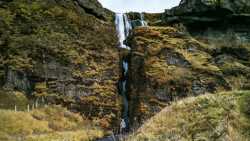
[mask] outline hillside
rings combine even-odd
[[[25,94],[33,103],[46,104],[60,104],[73,111],[80,112],[85,115],[90,119],[99,119],[101,125],[105,128],[111,129],[112,125],[117,125],[118,120],[115,118],[120,115],[121,108],[117,94],[116,84],[119,78],[119,55],[116,47],[117,39],[115,28],[113,21],[113,13],[105,9],[95,0],[77,0],[71,1],[43,0],[0,0],[0,58],[1,62],[0,67],[0,90],[10,94],[14,91],[18,91]]]
[[[19,111],[17,112],[9,110],[0,110],[0,140],[3,141],[47,141],[58,140],[81,141],[88,141],[96,139],[101,137],[104,135],[104,131],[99,128],[97,128],[94,124],[90,124],[86,117],[85,119],[78,114],[73,113],[64,108],[57,106],[50,106],[52,107],[41,108],[34,110],[31,112],[23,112]]]
[[[138,122],[148,118],[165,106],[168,102],[190,96],[196,96],[207,92],[214,93],[220,91],[226,91],[234,89],[249,89],[249,80],[250,68],[249,63],[250,48],[249,43],[237,43],[237,41],[232,39],[234,35],[228,34],[221,39],[205,37],[197,37],[181,32],[177,28],[169,27],[142,27],[134,30],[133,35],[130,42],[132,47],[131,58],[130,92],[131,104],[134,105],[131,110],[132,115],[137,117]]]
[[[134,105],[130,107],[131,122],[136,124],[141,123],[149,118],[166,106],[169,102],[192,96],[196,96],[204,94],[207,92],[212,93],[235,90],[250,90],[250,44],[249,11],[245,10],[235,10],[239,6],[246,8],[248,5],[246,1],[246,7],[241,4],[232,4],[235,2],[224,1],[221,3],[213,3],[209,4],[199,0],[187,1],[183,1],[181,5],[160,14],[149,14],[145,13],[145,19],[149,24],[149,26],[143,27],[135,27],[127,40],[128,44],[131,48],[130,58],[129,91],[130,105]],[[140,17],[140,13],[129,13],[129,18],[133,19],[132,24],[139,24],[136,18]],[[231,11],[227,13],[216,14],[223,10]],[[185,8],[194,6],[192,9]]]
[[[250,137],[249,113],[250,91],[250,2],[246,0],[181,0],[180,5],[166,10],[162,13],[139,13],[135,12],[123,13],[116,13],[102,7],[98,0],[0,0],[0,140],[7,141],[91,141],[99,139],[106,141],[105,135],[109,138],[124,136],[128,136],[128,140],[170,141],[195,140],[209,141],[213,140],[224,141],[247,141]]]
[[[171,105],[162,110],[162,111],[151,119],[145,122],[143,126],[128,139],[128,141],[188,141],[192,140],[207,141],[213,140],[214,141],[250,141],[250,116],[249,112],[250,110],[249,106],[250,102],[250,91],[235,91],[233,92],[222,93],[214,94],[209,94],[197,97],[192,97],[176,102],[171,103]]]

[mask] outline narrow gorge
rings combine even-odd
[[[141,3],[127,1],[112,0],[0,0],[0,141],[116,141],[120,139],[130,141],[250,141],[250,12],[250,2],[246,0],[185,0],[175,1],[177,6],[173,7],[172,1],[157,0]],[[109,4],[121,8],[113,11],[108,6]],[[165,7],[165,9],[156,9],[154,4]],[[156,12],[146,12],[153,7]],[[138,8],[133,10],[128,8]]]
[[[121,58],[120,62],[121,71],[122,73],[120,79],[118,83],[118,87],[119,95],[122,96],[123,102],[123,110],[122,114],[121,119],[125,121],[126,125],[126,130],[129,131],[129,122],[131,117],[129,117],[129,110],[131,105],[129,105],[129,90],[128,92],[129,84],[129,75],[131,75],[129,72],[129,66],[131,49],[128,45],[127,40],[133,28],[135,28],[135,26],[132,27],[132,21],[130,20],[129,19],[126,13],[116,13],[115,18],[115,22],[118,36],[119,40],[119,48],[121,48],[120,51],[122,52],[120,58]],[[136,26],[146,26],[147,24],[143,19],[143,15],[144,14],[140,13],[140,19],[137,20],[142,24]]]
[[[127,55],[126,55],[119,57],[121,58],[120,63],[121,61],[120,66],[122,73],[120,79],[118,83],[118,92],[121,97],[122,95],[123,103],[123,110],[121,118],[126,124],[126,128],[129,129],[129,110],[128,93],[127,89],[128,85],[128,77],[129,65],[128,63],[129,59]],[[115,20],[118,35],[119,41],[119,48],[125,49],[129,51],[130,49],[131,48],[127,46],[125,42],[127,37],[129,36],[129,33],[132,28],[128,20],[128,16],[127,18],[126,14],[122,14],[118,13],[120,14],[116,14],[116,22]]]

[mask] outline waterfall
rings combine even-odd
[[[124,120],[125,121],[127,130],[129,129],[129,105],[127,93],[128,72],[129,68],[128,61],[126,56],[125,55],[121,61],[122,65],[121,63],[122,72],[123,70],[122,76],[119,82],[119,93],[122,97],[123,101],[123,110],[122,117]],[[130,46],[129,48],[125,43],[126,39],[129,35],[129,33],[132,28],[131,24],[126,14],[118,13],[116,15],[115,25],[116,23],[116,28],[119,40],[119,46],[120,48],[124,48],[130,50]]]
[[[125,44],[124,42],[129,35],[129,32],[132,28],[130,23],[126,14],[121,13],[117,13],[116,16],[115,25],[116,23],[116,29],[118,34],[119,40],[119,44],[120,42],[119,46],[122,48],[130,49],[131,48],[126,45]]]
[[[129,60],[128,56],[122,56],[121,65],[122,72],[123,72],[121,77],[119,81],[119,85],[118,87],[119,91],[119,95],[121,95],[123,100],[123,110],[122,117],[124,120],[126,124],[126,128],[128,131],[129,127],[129,108],[128,93],[127,88],[128,88],[127,84],[128,86],[129,64]],[[129,35],[130,31],[132,30],[131,21],[130,22],[126,14],[120,13],[118,13],[117,12],[115,21],[117,33],[119,40],[119,48],[122,48],[130,50],[130,47],[125,44],[126,40]],[[144,16],[141,12],[140,17],[141,26],[147,26],[147,24],[144,20]]]
[[[128,72],[128,62],[126,61],[121,62],[123,63],[124,74],[122,75],[126,76]]]
[[[141,26],[147,26],[147,23],[144,19],[144,14],[142,13],[140,13],[140,16]]]

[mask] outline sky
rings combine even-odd
[[[119,13],[130,12],[130,11],[137,12],[144,12],[157,13],[162,12],[166,9],[169,9],[173,7],[178,5],[180,2],[180,0],[99,0],[99,1],[104,7],[109,9],[115,12]]]

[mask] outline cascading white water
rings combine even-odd
[[[129,35],[129,32],[132,28],[130,23],[126,14],[121,13],[117,13],[116,16],[115,25],[116,23],[116,29],[118,34],[119,40],[120,45],[118,45],[122,48],[125,48],[130,49],[124,42]]]
[[[125,80],[122,82],[123,88],[122,94],[123,98],[124,109],[123,118],[124,118],[127,125],[128,127],[128,119],[129,121],[128,116],[129,116],[128,113],[129,112],[128,109],[129,108],[128,101],[126,93],[127,89],[126,91],[127,80]]]
[[[126,124],[126,127],[128,130],[129,126],[129,106],[127,90],[128,80],[128,74],[129,76],[128,70],[129,72],[128,56],[123,56],[122,63],[121,65],[123,73],[121,78],[119,82],[119,93],[123,98],[123,112],[122,117],[124,120]],[[132,29],[131,23],[128,18],[126,14],[118,13],[117,12],[115,21],[116,27],[116,28],[119,40],[119,46],[120,48],[124,48],[130,50],[130,47],[126,45],[125,41],[129,35],[129,34]],[[141,26],[147,26],[147,24],[144,20],[144,16],[141,12],[140,16]]]
[[[126,128],[128,129],[129,125],[129,105],[127,95],[127,90],[128,74],[128,70],[129,68],[127,60],[125,56],[122,60],[122,68],[123,74],[119,82],[119,93],[123,98],[123,112],[122,117],[124,120],[126,124]],[[115,25],[116,23],[116,28],[119,40],[119,46],[120,48],[124,48],[130,50],[130,46],[129,48],[125,43],[126,39],[129,35],[129,33],[132,28],[130,23],[126,14],[118,13],[116,15]]]
[[[144,14],[142,13],[140,13],[140,18],[141,26],[147,26],[147,23],[144,19]]]
[[[128,62],[124,61],[123,62],[124,75],[126,76],[128,72]]]

